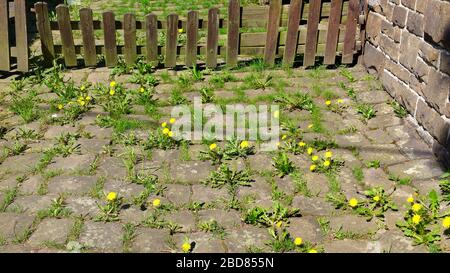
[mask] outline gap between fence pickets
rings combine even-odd
[[[41,34],[41,43],[48,53],[43,56],[48,62],[56,56],[47,48],[53,44],[53,36],[45,30],[51,29],[60,31],[63,45],[52,45],[53,52],[62,53],[67,66],[78,66],[75,55],[83,54],[86,66],[96,66],[93,60],[93,55],[105,54],[106,65],[111,67],[117,64],[119,54],[123,54],[127,64],[133,64],[138,55],[145,55],[148,61],[157,61],[159,55],[165,55],[164,67],[174,68],[179,64],[181,53],[186,52],[184,64],[189,67],[196,65],[199,53],[206,56],[206,66],[212,68],[217,66],[218,58],[224,58],[229,67],[236,66],[238,57],[262,57],[270,65],[274,64],[276,58],[282,57],[285,66],[293,66],[297,55],[304,53],[303,66],[315,66],[319,55],[327,57],[324,64],[331,65],[335,64],[336,56],[342,55],[342,63],[353,63],[356,50],[361,48],[361,37],[357,40],[357,32],[359,12],[359,0],[333,0],[326,2],[319,0],[310,0],[307,4],[300,0],[291,0],[294,5],[300,4],[300,12],[296,6],[291,9],[289,5],[282,5],[281,0],[271,0],[270,7],[252,8],[240,7],[240,0],[229,0],[229,18],[221,18],[217,8],[209,9],[207,21],[194,16],[196,24],[192,24],[192,10],[190,13],[191,23],[180,19],[178,14],[170,14],[165,22],[157,19],[156,15],[150,14],[146,16],[145,21],[139,21],[133,14],[125,14],[123,21],[118,21],[113,12],[104,12],[102,21],[94,20],[89,18],[90,9],[82,9],[84,14],[82,22],[72,21],[66,14],[67,6],[60,4],[57,8],[58,21],[56,25],[45,17],[47,5],[41,2],[35,3],[35,11],[38,18],[44,18],[38,22],[38,29]],[[244,25],[259,22],[252,13],[270,19],[266,24],[266,32],[245,32]],[[177,45],[179,26],[189,28],[189,43],[185,45]],[[102,27],[104,34],[104,43],[92,45],[93,35],[92,31]],[[155,45],[156,32],[167,29],[165,46]],[[73,29],[82,29],[83,45],[73,45]],[[146,30],[146,45],[137,45],[135,39],[138,29]],[[229,28],[225,45],[219,45],[219,28]],[[206,44],[193,40],[201,28],[207,31]],[[118,29],[123,29],[125,44],[119,45],[115,36]],[[296,32],[294,24],[304,18],[307,13],[307,25],[299,24]],[[282,27],[290,21],[290,25],[287,33]],[[331,24],[323,20],[323,17],[334,20]],[[347,18],[346,23],[341,19]],[[147,28],[152,28],[154,33]]]

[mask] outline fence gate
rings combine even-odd
[[[27,30],[26,7],[26,0],[0,0],[0,71],[10,71],[15,70],[23,72],[27,72],[29,68],[29,58],[28,49]]]

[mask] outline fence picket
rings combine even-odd
[[[219,8],[210,8],[208,14],[208,19],[207,42],[206,67],[213,68],[217,67],[218,44],[219,26]]]
[[[186,34],[187,38],[186,47],[186,53],[185,62],[187,67],[192,67],[196,65],[197,59],[197,49],[198,29],[198,25],[199,15],[197,11],[190,11],[188,13],[186,27]]]
[[[136,44],[136,19],[134,14],[128,13],[124,15],[124,26],[123,24],[124,32],[124,37],[125,63],[129,65],[132,65],[136,60],[137,55]]]
[[[25,0],[14,0],[15,14],[15,26],[16,40],[17,70],[23,72],[28,72],[29,68],[28,40],[27,35],[27,23],[26,4]]]
[[[58,5],[56,8],[57,18],[61,37],[61,41],[63,50],[63,54],[66,66],[71,67],[77,65],[74,43],[70,21],[69,8],[65,5]]]
[[[84,54],[84,58],[85,66],[90,67],[96,66],[97,61],[96,52],[93,23],[93,11],[89,8],[83,8],[79,10],[80,16],[80,27],[82,35]]]
[[[231,68],[237,66],[239,49],[239,38],[240,16],[240,0],[230,0],[228,8],[228,25],[227,48],[226,58],[227,66]]]
[[[7,0],[0,0],[0,70],[7,71],[11,70],[10,57],[9,32],[8,29],[8,17],[9,19],[8,12],[9,6]]]
[[[359,5],[358,0],[350,0],[349,5],[348,17],[346,27],[344,42],[344,46],[342,56],[342,63],[347,64],[353,62],[353,56],[355,45],[355,39],[358,15],[359,13]]]
[[[178,27],[178,15],[176,14],[170,14],[167,18],[168,25],[167,26],[166,42],[165,61],[165,67],[171,68],[175,68],[176,66],[177,47]]]
[[[315,58],[317,47],[318,27],[320,18],[321,0],[310,0],[310,8],[309,15],[307,23],[307,33],[305,51],[303,66],[313,66],[315,63]]]
[[[283,65],[286,66],[292,67],[295,58],[298,41],[299,26],[302,6],[302,0],[291,0],[289,12],[289,16],[287,34],[283,59]]]
[[[336,51],[339,33],[339,29],[341,17],[342,7],[342,0],[332,0],[331,5],[330,16],[328,26],[327,35],[326,48],[324,60],[324,64],[335,64]]]
[[[53,38],[50,26],[50,22],[48,14],[48,8],[47,3],[43,2],[38,2],[35,4],[36,20],[37,28],[39,33],[41,44],[41,49],[43,54],[44,62],[47,66],[51,65],[53,60],[55,59],[55,52],[54,47]]]
[[[146,19],[145,23],[146,27],[146,46],[147,52],[146,50],[147,61],[150,62],[156,62],[158,58],[158,43],[157,22],[157,16],[151,13],[146,15]]]
[[[117,62],[117,56],[116,35],[116,31],[115,16],[113,12],[103,12],[103,22],[104,38],[105,56],[106,66],[111,67],[116,66]]]
[[[281,0],[271,0],[270,3],[268,19],[267,26],[267,33],[264,54],[264,59],[265,63],[271,66],[275,64],[275,57],[277,49],[278,43],[279,27],[281,14],[281,10],[282,4]]]

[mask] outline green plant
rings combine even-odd
[[[356,180],[360,183],[362,183],[364,179],[364,174],[362,168],[360,166],[356,166],[352,168],[352,173]]]
[[[209,185],[214,188],[221,188],[226,186],[228,191],[230,195],[235,196],[237,188],[240,186],[250,186],[250,183],[252,180],[248,171],[246,170],[232,170],[227,164],[223,164],[219,166],[218,171],[213,171],[207,179],[202,182],[206,185]]]
[[[188,101],[186,97],[183,94],[178,88],[174,88],[176,89],[173,89],[170,96],[169,101],[172,105],[179,105],[186,104]]]
[[[130,250],[132,242],[136,236],[136,226],[130,223],[126,223],[122,228],[123,232],[122,243],[124,251],[124,252],[128,252]]]
[[[380,168],[381,165],[380,160],[373,160],[366,163],[366,165],[367,168],[373,168],[377,169]]]
[[[439,185],[442,193],[442,197],[444,201],[450,201],[450,171],[447,171],[440,177],[441,181],[440,179]]]
[[[93,220],[98,221],[102,221],[106,222],[113,221],[118,221],[119,219],[119,213],[120,207],[122,203],[122,198],[117,195],[118,194],[114,192],[110,192],[107,194],[104,193],[105,200],[106,198],[106,202],[104,205],[100,205],[98,202],[97,205],[100,210],[100,215],[99,215]]]
[[[284,106],[290,111],[296,110],[296,109],[300,110],[304,110],[311,111],[315,106],[313,101],[310,95],[305,93],[295,92],[297,93],[291,94],[282,94],[278,95],[275,97],[275,101],[280,103]]]
[[[96,95],[96,101],[101,107],[102,105],[103,110],[109,112],[112,118],[117,118],[124,114],[128,114],[131,112],[131,108],[132,96],[131,92],[127,92],[122,85],[113,81],[109,83],[109,89],[103,85],[98,85],[94,88],[94,92]]]
[[[172,149],[180,146],[181,144],[187,142],[184,140],[179,140],[174,137],[173,133],[170,129],[168,125],[166,125],[166,126],[162,128],[158,128],[157,130],[150,133],[148,138],[144,144],[145,149],[150,149],[157,148],[165,150]]]
[[[410,177],[405,177],[401,178],[400,176],[392,174],[389,174],[388,179],[397,183],[400,185],[410,185],[412,180]]]
[[[400,118],[403,118],[407,116],[408,115],[408,111],[401,105],[396,101],[391,101],[389,104],[391,105],[393,109],[396,116]]]
[[[203,80],[203,74],[201,70],[199,70],[197,66],[194,66],[191,70],[190,68],[192,79],[197,82]]]
[[[272,165],[276,168],[278,173],[280,177],[282,177],[291,173],[295,170],[295,167],[292,162],[289,158],[287,154],[283,152],[279,152],[277,156],[272,159],[273,160]]]
[[[202,103],[210,103],[214,101],[214,90],[208,87],[203,87],[199,90],[202,99]]]
[[[273,86],[273,76],[271,75],[267,75],[262,79],[261,80],[260,75],[251,74],[251,75],[245,78],[244,80],[248,88],[258,89],[262,89],[264,90],[269,87]]]
[[[344,76],[349,82],[355,82],[356,80],[353,75],[351,71],[345,68],[344,68],[340,70],[340,75]]]
[[[37,111],[36,104],[36,99],[35,101],[36,95],[37,95],[35,91],[29,91],[31,92],[26,95],[22,96],[16,94],[12,94],[11,99],[11,104],[9,108],[12,112],[20,116],[24,121],[28,123],[38,118],[39,116],[38,109]]]
[[[243,220],[245,223],[254,225],[270,227],[276,225],[282,225],[287,222],[289,217],[294,217],[299,215],[299,209],[295,209],[289,208],[283,206],[277,201],[275,201],[271,210],[267,210],[267,209],[256,206],[252,208],[247,210],[244,215]]]
[[[213,234],[216,237],[223,240],[224,239],[226,235],[225,228],[219,224],[216,220],[212,219],[213,220],[206,221],[199,224],[199,229],[205,232],[209,232]]]
[[[59,197],[53,200],[51,206],[47,209],[39,212],[38,215],[39,218],[52,217],[58,218],[65,217],[69,216],[71,213],[70,209],[66,208],[64,197],[61,194]]]
[[[376,115],[376,111],[372,105],[364,103],[360,103],[362,104],[357,105],[356,109],[357,111],[357,113],[361,114],[365,121],[367,121],[375,117]]]

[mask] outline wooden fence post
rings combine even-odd
[[[50,66],[55,58],[55,53],[52,33],[49,19],[47,3],[43,2],[37,2],[35,5],[36,18],[37,28],[39,33],[41,45],[44,61],[47,66]]]
[[[175,68],[176,66],[177,47],[178,27],[178,15],[176,14],[170,14],[167,18],[166,49],[165,55],[166,53],[165,62],[165,67],[171,68]]]
[[[197,60],[197,48],[198,26],[199,16],[198,11],[189,11],[188,14],[187,18],[186,31],[187,40],[186,45],[186,51],[185,62],[187,67],[191,67],[196,66]]]
[[[335,60],[338,40],[339,34],[339,30],[341,18],[342,10],[342,0],[332,0],[331,5],[330,12],[330,16],[327,29],[327,35],[325,55],[324,60],[324,64],[335,64]]]
[[[283,58],[283,65],[286,66],[292,67],[295,57],[298,44],[298,38],[300,18],[302,9],[302,0],[291,0],[289,11],[288,27],[284,53]]]
[[[103,13],[103,20],[104,42],[106,66],[113,67],[117,65],[117,52],[116,37],[116,33],[115,16],[113,12],[109,11]]]
[[[95,40],[94,36],[93,19],[93,11],[89,8],[83,8],[79,10],[80,18],[80,27],[82,35],[84,54],[84,58],[85,66],[91,67],[96,65],[97,61],[96,54]]]
[[[136,39],[136,19],[134,14],[128,13],[124,15],[123,27],[124,35],[124,52],[125,60],[126,64],[131,65],[136,61],[137,54]]]
[[[157,59],[158,55],[158,44],[157,23],[157,16],[154,14],[147,14],[145,18],[146,18],[145,24],[146,26],[146,49],[147,61],[150,62],[155,62],[159,59]]]
[[[267,65],[273,66],[275,62],[275,57],[278,45],[279,28],[281,13],[281,4],[282,6],[281,0],[271,0],[270,3],[268,20],[267,27],[266,41],[265,45],[264,56],[264,60]]]
[[[357,25],[357,21],[359,13],[359,5],[358,0],[350,0],[349,4],[345,35],[344,40],[344,44],[342,56],[342,63],[347,64],[353,62],[353,56],[355,45],[355,38]]]
[[[69,8],[65,5],[57,5],[56,10],[58,20],[58,24],[60,32],[62,45],[62,49],[65,61],[66,66],[71,67],[77,65],[77,62],[73,37],[70,19]]]
[[[14,0],[15,14],[15,27],[16,43],[17,65],[17,70],[23,72],[28,72],[29,68],[29,56],[28,49],[27,26],[27,22],[26,5],[25,0]]]
[[[210,8],[208,14],[208,18],[207,41],[206,65],[206,66],[210,68],[216,68],[217,66],[218,43],[219,25],[219,8]]]
[[[9,8],[8,0],[0,0],[0,70],[7,71],[11,70],[10,63],[10,56],[9,33],[9,28],[8,24],[9,18],[8,12]]]
[[[309,14],[307,24],[307,33],[305,49],[304,62],[303,61],[304,66],[313,66],[315,63],[315,56],[317,48],[318,27],[320,19],[321,0],[311,0],[310,3]]]
[[[230,0],[228,8],[228,33],[227,42],[226,57],[227,65],[231,68],[237,66],[238,61],[239,45],[239,38],[240,16],[240,0]]]

